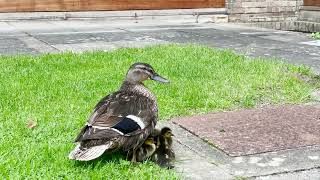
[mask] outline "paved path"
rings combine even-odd
[[[307,65],[320,73],[320,41],[313,41],[303,33],[279,31],[228,24],[198,23],[183,23],[173,20],[166,22],[159,20],[140,21],[132,20],[115,21],[93,20],[43,21],[22,21],[0,22],[0,54],[8,55],[13,54],[28,54],[53,53],[71,50],[77,52],[88,50],[111,50],[123,47],[142,47],[155,44],[178,43],[196,43],[219,48],[228,48],[249,56],[275,57],[280,58],[290,63]],[[278,180],[287,179],[298,180],[303,179],[320,180],[320,164],[319,159],[314,159],[315,163],[306,162],[302,158],[307,154],[316,154],[311,157],[316,158],[320,151],[318,146],[293,150],[265,153],[256,156],[230,157],[178,126],[169,122],[164,124],[173,128],[176,138],[175,148],[177,152],[177,161],[176,169],[189,179],[212,179],[217,180],[232,179],[236,177],[245,177],[262,180],[267,179]],[[271,166],[278,163],[280,157],[288,157],[291,163],[281,167]],[[266,168],[256,168],[257,161],[271,165]]]
[[[320,176],[320,146],[313,146],[296,149],[292,149],[274,152],[270,152],[245,156],[231,157],[220,150],[206,143],[201,139],[178,126],[169,122],[161,125],[170,126],[175,134],[175,150],[177,155],[176,170],[183,173],[183,174],[186,179],[199,180],[230,180],[238,177],[239,179],[243,178],[253,180],[319,180]]]
[[[218,179],[228,179],[226,175],[245,177],[253,179],[308,179],[315,180],[320,179],[320,141],[319,134],[320,122],[319,117],[320,113],[320,109],[319,105],[314,104],[305,106],[299,105],[291,105],[259,108],[247,110],[240,110],[228,112],[219,112],[187,117],[180,117],[172,119],[175,124],[170,125],[176,134],[177,142],[187,147],[198,155],[205,157],[206,162],[210,162],[217,166],[214,172],[206,171],[202,172],[204,174],[211,174],[212,178],[219,172],[225,176],[218,176]],[[198,136],[215,146],[209,145],[196,136]],[[193,161],[193,164],[201,164],[199,159]],[[191,156],[183,156],[179,153],[181,160]],[[186,129],[192,133],[187,132],[183,129]],[[231,152],[227,150],[230,147]],[[176,151],[180,152],[178,147]],[[182,161],[184,164],[188,161]],[[196,172],[201,172],[201,170],[197,170]]]
[[[24,53],[35,54],[49,52],[58,52],[71,50],[77,52],[81,51],[98,49],[103,50],[110,50],[122,47],[142,47],[148,45],[168,43],[196,43],[219,48],[229,48],[247,55],[252,56],[275,57],[283,59],[291,63],[301,64],[305,64],[312,67],[318,72],[320,72],[320,41],[315,41],[307,37],[306,34],[300,33],[248,27],[229,24],[165,22],[158,20],[141,22],[132,20],[130,21],[125,20],[116,22],[100,20],[69,20],[67,21],[36,21],[0,22],[0,54],[11,54]]]

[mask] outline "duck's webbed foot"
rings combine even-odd
[[[131,162],[133,163],[137,163],[136,150],[137,149],[133,149],[132,151],[132,155]]]

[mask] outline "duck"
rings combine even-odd
[[[142,162],[146,160],[153,155],[156,150],[156,145],[153,137],[151,136],[149,136],[141,147],[137,149],[136,154],[137,162]]]
[[[69,160],[88,161],[98,158],[105,153],[113,153],[120,150],[124,152],[132,152],[131,162],[137,162],[136,152],[144,143],[155,127],[158,119],[158,111],[157,100],[155,95],[142,83],[147,80],[153,80],[162,83],[169,83],[169,80],[159,75],[150,64],[139,62],[131,65],[119,90],[106,96],[100,100],[94,108],[93,112],[80,132],[74,141],[77,145],[69,154]]]
[[[172,163],[175,158],[175,153],[174,153],[172,145],[173,145],[173,138],[172,138],[174,135],[169,127],[163,127],[160,132],[158,129],[157,131],[153,131],[156,141],[156,146],[157,148],[153,155],[152,154],[151,160],[157,164],[161,167],[165,167],[170,169],[174,168],[174,165]],[[154,133],[158,133],[156,132],[160,133],[157,135]]]

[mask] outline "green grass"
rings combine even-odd
[[[90,114],[95,104],[105,95],[118,89],[129,66],[133,63],[139,61],[152,64],[159,74],[171,80],[171,84],[160,84],[150,81],[145,84],[158,96],[161,121],[177,116],[195,114],[213,111],[228,110],[240,108],[248,108],[263,104],[296,103],[306,102],[310,100],[310,92],[318,86],[317,81],[311,71],[305,67],[299,67],[271,60],[247,59],[243,56],[237,55],[229,51],[219,51],[204,47],[191,45],[187,46],[168,45],[151,47],[143,49],[122,49],[112,52],[91,52],[80,54],[65,53],[61,54],[51,54],[39,56],[14,56],[0,57],[0,158],[0,178],[17,179],[54,179],[58,178],[75,179],[167,179],[179,178],[177,174],[172,171],[162,169],[150,162],[138,165],[132,165],[120,156],[109,157],[86,163],[76,162],[68,160],[67,156],[74,146],[72,142]],[[25,124],[30,120],[37,121],[37,127],[29,130]]]
[[[313,32],[315,33],[311,33],[310,37],[311,35],[311,38],[316,39],[320,39],[320,32]]]

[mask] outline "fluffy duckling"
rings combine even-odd
[[[161,130],[157,128],[154,128],[150,135],[151,136],[153,137],[154,141],[155,144],[157,149],[160,147],[160,138]]]
[[[153,155],[156,150],[156,145],[154,141],[154,138],[151,136],[150,135],[141,147],[137,149],[136,154],[136,156],[137,162],[141,162],[146,160]]]
[[[152,160],[160,166],[163,167],[170,168],[170,169],[174,167],[174,166],[172,163],[172,162],[175,158],[175,154],[172,148],[173,141],[172,136],[174,136],[171,129],[167,127],[165,127],[161,129],[160,134],[156,137],[157,141],[157,149],[153,155],[152,156]]]

